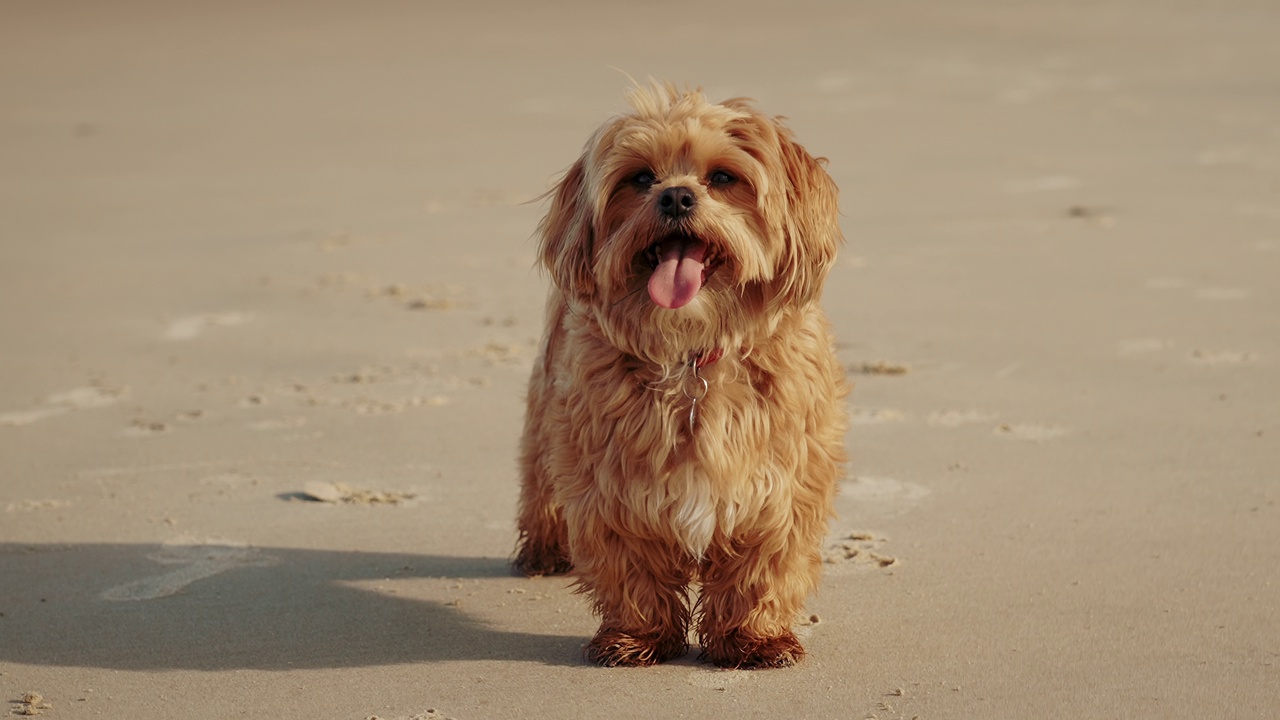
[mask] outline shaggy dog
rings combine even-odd
[[[711,105],[700,92],[654,84],[631,91],[631,112],[605,123],[551,193],[551,206],[540,226],[540,259],[552,278],[542,350],[530,382],[521,457],[522,484],[516,569],[528,576],[572,572],[603,621],[584,651],[589,660],[608,666],[654,664],[685,654],[693,621],[704,659],[726,668],[791,666],[805,654],[790,626],[819,581],[822,544],[844,455],[846,383],[818,297],[841,242],[836,187],[826,171],[776,118],[762,115],[744,98]],[[689,602],[692,583],[701,585],[698,600]]]

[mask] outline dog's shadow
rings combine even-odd
[[[0,543],[0,659],[17,663],[137,670],[192,669],[196,670],[330,668],[464,660],[507,660],[559,665],[580,665],[583,637],[522,632],[520,613],[496,609],[498,620],[512,619],[513,631],[469,616],[445,588],[469,589],[489,608],[497,608],[507,596],[560,592],[567,582],[513,578],[506,559],[219,546],[176,546],[100,544],[44,545]],[[417,598],[397,595],[396,582],[403,579],[415,584]]]

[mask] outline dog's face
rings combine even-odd
[[[835,185],[820,164],[793,140],[789,130],[740,99],[710,105],[699,92],[656,86],[636,88],[629,98],[634,111],[603,125],[555,189],[550,210],[540,226],[542,262],[575,312],[592,314],[609,342],[629,354],[663,365],[679,364],[700,353],[749,347],[772,331],[784,311],[816,301],[840,242]]]

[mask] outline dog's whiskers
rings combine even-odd
[[[610,310],[615,309],[618,305],[636,295],[641,291],[641,288],[637,288],[629,292],[610,305]]]

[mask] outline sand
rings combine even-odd
[[[124,3],[0,4],[0,677],[6,708],[56,718],[886,718],[1280,718],[1280,87],[1280,6],[1272,2],[870,2],[530,3]],[[822,588],[799,626],[811,656],[794,670],[719,672],[690,657],[653,669],[595,669],[579,659],[595,621],[564,579],[520,579],[509,575],[523,389],[537,347],[546,279],[532,267],[538,197],[601,121],[621,107],[627,79],[617,71],[703,85],[712,97],[753,96],[832,162],[848,241],[824,294],[853,381],[850,474],[841,487]]]

